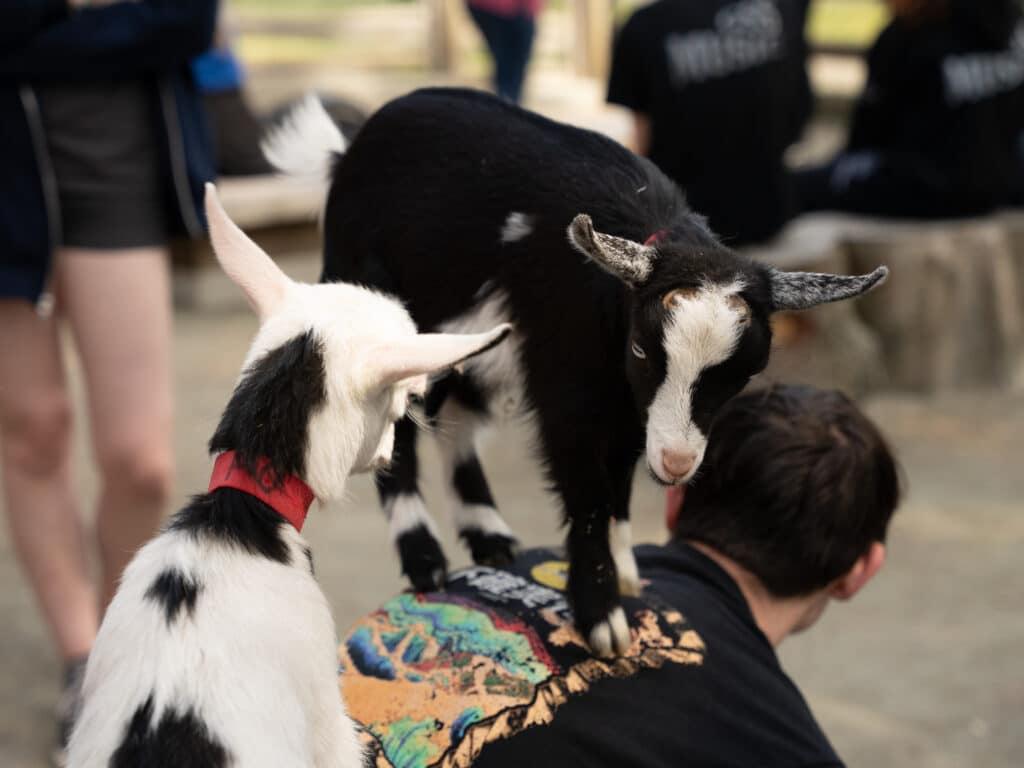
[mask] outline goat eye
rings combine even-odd
[[[631,343],[631,351],[637,358],[642,359],[646,359],[646,353],[635,341]]]

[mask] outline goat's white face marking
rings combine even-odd
[[[509,213],[501,229],[500,238],[501,243],[506,244],[516,242],[523,239],[531,234],[533,230],[533,217],[525,213],[514,211]]]
[[[663,340],[667,363],[666,375],[648,409],[646,444],[646,458],[651,471],[665,483],[685,482],[692,478],[702,460],[706,447],[707,437],[693,421],[692,406],[694,385],[702,371],[726,360],[733,352],[745,327],[746,319],[740,303],[734,298],[742,289],[743,285],[737,282],[727,285],[707,285],[695,292],[679,295],[672,302],[669,309],[670,315],[664,327]],[[692,469],[683,477],[672,477],[663,466],[664,452],[680,455],[691,454],[695,456]]]

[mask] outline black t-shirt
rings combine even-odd
[[[566,563],[549,550],[529,550],[507,571],[476,566],[452,575],[445,593],[401,594],[355,625],[341,645],[342,688],[350,714],[366,729],[364,737],[377,766],[481,766],[485,768],[600,766],[796,767],[842,765],[793,682],[788,678],[735,583],[716,563],[686,544],[637,547],[641,577],[647,581],[642,598],[624,600],[634,642],[627,656],[613,660],[593,659],[569,624],[564,589]]]
[[[805,67],[806,49],[803,30],[809,0],[660,0],[635,12],[619,33],[614,48],[608,100],[649,116],[652,132],[649,157],[684,189],[693,208],[708,217],[711,227],[730,245],[763,240],[776,232],[793,212],[793,199],[783,161],[784,150],[798,138],[810,114],[811,95]]]
[[[937,214],[960,215],[980,213],[1010,201],[1012,189],[1020,184],[1016,154],[1018,133],[1024,129],[1024,24],[1018,23],[1006,42],[995,45],[964,19],[952,18],[917,23],[895,20],[879,35],[868,56],[868,83],[854,113],[848,148],[850,152],[875,152],[917,170],[923,195],[934,188]]]

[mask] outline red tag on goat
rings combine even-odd
[[[257,476],[253,477],[247,470],[235,463],[235,451],[227,451],[218,455],[215,461],[208,490],[209,493],[218,488],[229,487],[246,493],[262,501],[287,520],[296,530],[301,531],[306,515],[314,497],[312,490],[300,479],[292,474],[278,479],[267,459],[260,459],[257,468]]]

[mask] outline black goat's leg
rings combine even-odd
[[[395,441],[391,467],[376,473],[375,479],[382,506],[388,519],[392,541],[398,551],[403,571],[416,591],[428,591],[443,588],[447,576],[447,561],[441,546],[436,526],[427,509],[418,488],[418,461],[416,453],[417,426],[407,414],[396,425]]]
[[[569,561],[567,595],[574,617],[574,623],[594,654],[605,657],[625,653],[631,644],[629,627],[621,603],[617,572],[609,541],[609,524],[623,485],[620,475],[608,472],[610,456],[619,436],[605,423],[596,423],[592,414],[602,412],[600,406],[588,408],[586,403],[579,403],[579,410],[572,413],[558,413],[548,422],[543,422],[544,412],[539,411],[547,473],[553,487],[561,498],[567,527],[566,552]],[[574,430],[566,425],[577,425]]]
[[[569,569],[567,589],[569,601],[575,618],[575,624],[595,654],[604,657],[626,653],[630,644],[630,631],[621,603],[615,564],[609,546],[609,530],[610,510],[606,501],[603,505],[593,504],[584,509],[570,507],[567,546]]]
[[[464,374],[451,383],[448,395],[434,417],[434,432],[437,439],[453,518],[459,535],[469,548],[475,563],[500,567],[512,563],[517,541],[512,531],[499,513],[486,480],[475,449],[474,434],[487,418],[483,395]]]

